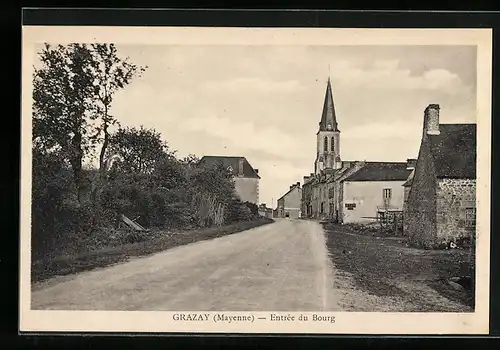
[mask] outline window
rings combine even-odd
[[[324,203],[321,203],[320,209],[320,213],[323,213],[324,211]]]
[[[346,203],[345,206],[347,209],[348,210],[354,210],[356,207],[356,203]]]
[[[476,224],[476,209],[474,208],[466,208],[465,211],[465,222],[466,228],[475,228]]]
[[[324,140],[324,152],[327,152],[328,150],[328,137],[325,137]]]
[[[331,137],[331,146],[330,144],[331,148],[332,153],[334,150],[334,137]]]
[[[386,199],[390,199],[392,195],[392,189],[388,188],[390,189],[383,189],[383,198]]]

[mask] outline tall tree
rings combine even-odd
[[[99,43],[97,44],[92,44],[92,64],[94,76],[94,90],[96,101],[95,108],[100,121],[96,136],[102,143],[99,159],[99,167],[102,178],[107,168],[105,158],[110,139],[109,127],[117,123],[116,118],[109,113],[115,93],[129,84],[135,76],[139,76],[144,72],[147,67],[141,67],[134,64],[130,63],[128,57],[124,59],[118,57],[117,50],[114,44],[107,44]]]
[[[58,45],[53,47],[47,44],[39,54],[41,61],[41,68],[35,68],[33,80],[33,139],[36,144],[46,150],[57,149],[70,163],[72,168],[78,201],[80,201],[82,178],[82,161],[85,155],[92,147],[88,134],[89,121],[96,118],[95,114],[90,113],[94,91],[94,78],[91,67],[92,55],[88,46],[83,44]]]

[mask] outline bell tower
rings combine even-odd
[[[319,123],[319,129],[317,133],[317,155],[315,163],[315,174],[319,174],[324,169],[338,169],[341,167],[340,150],[340,131],[337,124],[332,92],[330,78],[328,79],[321,119]]]

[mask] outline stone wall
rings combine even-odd
[[[437,185],[437,207],[437,237],[438,241],[454,241],[465,237],[470,238],[471,234],[475,232],[475,226],[470,227],[466,221],[466,212],[468,209],[475,210],[476,206],[476,179],[439,179]]]
[[[408,198],[409,196],[410,188],[412,187],[408,186],[405,186],[404,189],[404,194],[403,213],[403,232],[408,232],[408,220],[405,219],[405,213],[407,213]]]
[[[436,220],[436,177],[433,163],[430,152],[430,146],[428,140],[424,134],[419,152],[419,156],[411,188],[409,191],[407,204],[404,211],[404,232],[409,238],[409,243],[414,246],[431,248],[435,246],[437,237]]]

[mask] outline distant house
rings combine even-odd
[[[440,105],[432,104],[425,109],[423,133],[414,173],[410,175],[405,185],[407,196],[404,215],[405,221],[404,225],[405,231],[413,244],[428,247],[432,247],[444,241],[448,242],[463,238],[471,237],[475,233],[476,219],[476,124],[439,124],[439,117]]]
[[[277,217],[282,218],[297,218],[301,217],[301,210],[302,190],[299,181],[295,184],[291,185],[288,191],[281,197],[277,201]]]
[[[235,191],[239,198],[244,202],[248,201],[255,204],[259,204],[259,185],[260,177],[258,173],[258,169],[253,168],[245,157],[227,156],[205,156],[201,158],[200,163],[212,165],[213,164],[221,164],[233,174],[235,183]]]
[[[258,207],[258,212],[260,216],[269,218],[273,218],[273,210],[272,208],[268,208],[265,203],[261,203]]]
[[[377,217],[377,213],[384,213],[388,211],[403,211],[404,195],[403,185],[411,172],[407,162],[367,162],[361,168],[341,181],[341,192],[340,197],[343,204],[340,214],[340,223],[354,223],[373,222]]]

